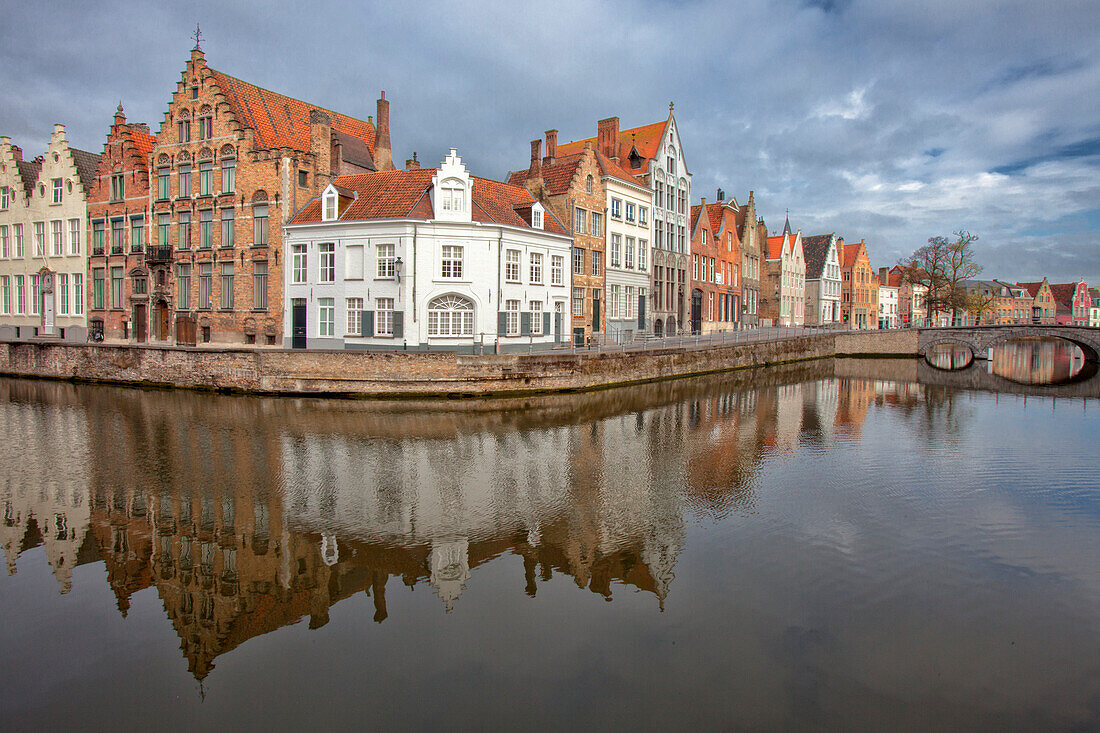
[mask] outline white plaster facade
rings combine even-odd
[[[568,341],[571,237],[542,229],[551,215],[523,189],[470,176],[454,148],[430,179],[431,214],[393,218],[342,218],[358,198],[358,192],[342,188],[344,183],[368,185],[370,177],[411,175],[405,171],[366,174],[339,178],[323,192],[321,222],[301,223],[298,217],[285,227],[285,337],[293,347],[332,349],[418,349],[486,353],[514,351]],[[473,220],[471,213],[479,197],[478,186],[507,187],[525,196],[534,225],[504,224]],[[417,175],[433,172],[417,169]]]
[[[653,239],[653,195],[651,190],[643,185],[605,172],[602,178],[607,198],[605,253],[605,290],[607,306],[607,334],[617,342],[628,342],[637,334],[648,330],[652,319],[647,311],[649,304],[648,296],[650,284],[651,246]]]
[[[899,305],[899,288],[895,286],[880,284],[878,288],[878,328],[883,329],[891,329],[898,328],[900,324]]]
[[[32,161],[22,161],[22,151],[6,136],[0,137],[0,339],[42,337],[58,337],[68,341],[83,341],[87,338],[86,317],[87,295],[87,229],[86,182],[82,180],[75,156],[82,155],[86,163],[98,156],[69,148],[64,126],[57,123],[54,127],[46,153]]]
[[[804,316],[806,325],[829,325],[841,322],[841,290],[842,284],[840,262],[835,234],[825,235],[827,239],[825,258],[820,272],[806,271],[805,292],[805,309]]]
[[[688,169],[676,122],[670,111],[657,154],[648,161],[649,178],[653,194],[653,263],[651,308],[655,333],[659,330],[666,335],[688,328],[691,285],[690,280],[690,230],[691,174]]]

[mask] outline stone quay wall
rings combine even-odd
[[[477,356],[440,352],[297,351],[236,348],[201,348],[26,342],[0,344],[0,374],[81,381],[277,394],[320,394],[371,397],[463,396],[588,390],[842,355],[917,355],[917,331],[817,335],[773,341],[695,348],[688,346],[630,352],[510,354]]]

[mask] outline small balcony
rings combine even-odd
[[[173,250],[171,246],[148,246],[145,251],[145,257],[147,262],[171,262]]]

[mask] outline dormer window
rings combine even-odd
[[[53,198],[51,203],[58,204],[62,203],[63,193],[63,178],[54,178],[52,181]]]
[[[543,212],[537,208],[532,208],[532,227],[538,229],[543,229]]]
[[[454,179],[448,179],[443,182],[441,187],[442,199],[441,209],[444,211],[456,212],[460,212],[464,210],[465,191],[461,181]]]
[[[338,196],[336,191],[330,188],[325,193],[323,199],[323,212],[322,221],[332,221],[338,219]]]

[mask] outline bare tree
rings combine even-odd
[[[928,314],[951,312],[953,323],[959,310],[967,310],[970,303],[969,293],[959,283],[976,277],[983,269],[975,260],[974,244],[979,237],[964,230],[954,231],[954,242],[942,236],[933,237],[910,257],[900,263],[910,282],[922,284],[928,288],[926,299]]]

